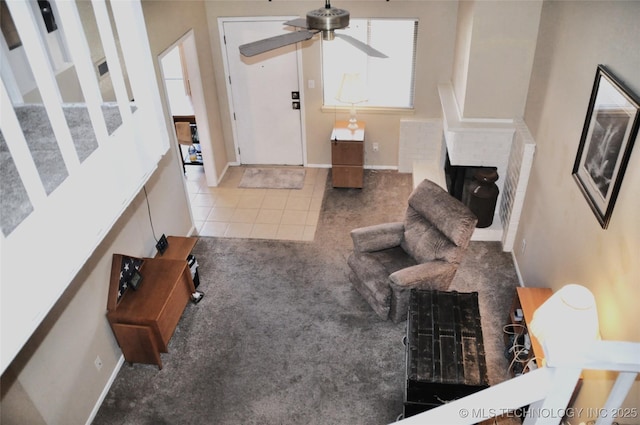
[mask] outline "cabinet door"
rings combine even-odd
[[[333,187],[358,188],[363,188],[363,170],[362,166],[350,166],[334,165],[332,168],[332,183]]]
[[[362,166],[364,163],[363,146],[363,142],[347,142],[340,141],[336,142],[332,142],[332,165],[355,165]]]
[[[162,368],[162,363],[160,357],[159,347],[157,345],[157,337],[149,326],[114,323],[112,328],[126,360],[130,363],[136,363],[155,364]]]

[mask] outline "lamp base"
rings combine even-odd
[[[349,123],[347,126],[347,128],[351,130],[355,130],[359,128],[358,125],[357,121],[355,118],[351,118],[349,121]]]

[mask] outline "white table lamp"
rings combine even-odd
[[[354,130],[358,128],[355,104],[364,102],[368,100],[366,94],[366,88],[360,77],[356,72],[355,74],[344,74],[340,86],[336,99],[344,103],[348,103],[351,105],[350,116],[348,127],[349,129]]]

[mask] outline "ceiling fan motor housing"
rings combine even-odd
[[[310,29],[321,30],[323,34],[323,40],[328,41],[333,40],[334,36],[334,30],[344,28],[349,25],[349,19],[350,15],[348,11],[341,9],[330,7],[311,11],[307,13],[306,19],[307,21],[307,27]]]

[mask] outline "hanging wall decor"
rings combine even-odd
[[[633,93],[603,65],[599,65],[597,70],[581,138],[574,165],[572,174],[603,229],[608,226],[637,134],[640,121],[640,99]]]

